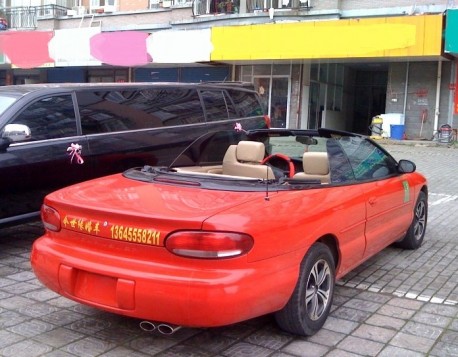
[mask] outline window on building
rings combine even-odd
[[[115,6],[116,4],[116,0],[91,0],[91,7],[111,6]]]
[[[116,0],[91,0],[90,5],[90,12],[112,12],[116,10],[117,4]]]
[[[311,84],[309,102],[309,128],[319,128],[322,124],[322,115],[324,110],[341,112],[342,108],[344,77],[344,66],[337,64],[312,64],[310,71]]]

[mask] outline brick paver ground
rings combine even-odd
[[[38,282],[30,268],[29,257],[31,243],[42,233],[42,226],[38,223],[0,230],[0,356],[24,357],[43,356],[102,356],[106,357],[145,356],[273,356],[277,357],[296,356],[407,356],[458,356],[458,179],[458,148],[385,144],[397,159],[408,158],[416,162],[418,169],[428,177],[430,194],[428,227],[423,247],[416,251],[403,251],[391,246],[347,275],[338,283],[333,309],[323,329],[312,337],[304,338],[285,334],[277,328],[270,315],[223,328],[207,329],[181,329],[170,337],[140,330],[138,320],[114,315],[84,306],[61,297],[45,288]]]

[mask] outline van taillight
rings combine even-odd
[[[165,241],[166,248],[172,253],[181,256],[196,258],[213,259],[231,258],[245,254],[250,251],[253,246],[253,240],[251,236],[242,233],[226,232],[198,231],[180,231],[171,234]]]
[[[270,130],[271,126],[271,119],[268,115],[264,115],[265,125],[266,123],[267,128],[269,128]]]
[[[61,223],[60,216],[58,212],[58,211],[51,207],[44,204],[43,204],[41,208],[41,218],[46,229],[57,232],[61,230]]]

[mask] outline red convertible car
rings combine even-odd
[[[157,327],[164,333],[171,333],[178,326],[207,327],[227,325],[273,312],[280,328],[293,334],[312,335],[322,327],[330,311],[336,280],[392,243],[408,249],[421,247],[427,223],[427,183],[411,161],[395,159],[375,142],[364,136],[325,129],[311,130],[272,129],[246,131],[238,127],[233,131],[206,134],[193,143],[170,166],[133,168],[122,173],[74,185],[49,194],[42,208],[42,218],[47,232],[34,243],[31,255],[32,268],[42,283],[59,294],[79,302],[114,313],[144,319],[150,329]]]

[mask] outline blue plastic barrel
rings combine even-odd
[[[399,140],[403,140],[404,136],[405,129],[405,125],[390,125],[390,138],[393,139]]]

